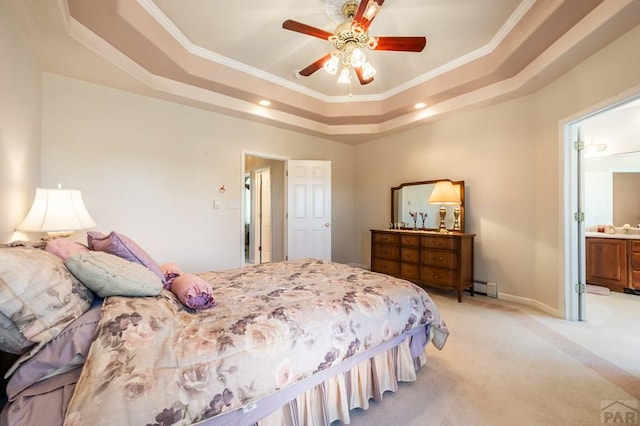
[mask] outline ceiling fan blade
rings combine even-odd
[[[423,50],[426,44],[426,37],[420,36],[393,36],[389,37],[377,37],[377,44],[372,50],[400,51],[419,52]]]
[[[282,27],[285,29],[316,37],[326,40],[333,34],[324,30],[305,24],[295,21],[291,20],[287,20],[283,22]]]
[[[309,76],[318,70],[323,67],[323,66],[331,57],[331,53],[329,53],[314,62],[298,72],[298,74],[299,74],[303,76]]]
[[[381,7],[385,0],[361,0],[357,11],[352,22],[357,23],[361,26],[366,30],[377,15]]]
[[[357,77],[361,85],[365,85],[373,81],[374,77],[373,76],[367,79],[366,80],[363,76],[363,71],[361,67],[354,67],[354,70]]]

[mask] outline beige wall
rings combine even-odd
[[[15,25],[10,8],[5,0],[0,0],[0,65],[0,130],[0,243],[27,238],[24,234],[15,232],[15,228],[26,215],[33,199],[35,188],[39,183],[40,173],[40,110],[41,74],[36,60],[30,52],[20,31]]]
[[[499,291],[523,301],[534,301],[551,310],[562,311],[564,281],[563,268],[564,232],[562,212],[564,163],[561,155],[560,122],[568,118],[640,84],[640,56],[635,53],[640,42],[640,27],[637,27],[577,67],[534,94],[497,105],[459,113],[435,122],[358,146],[356,154],[357,226],[362,262],[369,264],[370,249],[369,228],[386,227],[389,220],[389,188],[403,182],[439,178],[448,178],[466,181],[466,231],[476,234],[475,277],[479,279],[497,281]]]
[[[81,189],[88,209],[102,232],[116,230],[132,237],[159,262],[174,261],[185,270],[196,272],[242,265],[244,255],[244,223],[240,209],[229,208],[229,202],[242,202],[244,152],[259,153],[279,158],[332,161],[332,208],[333,224],[332,259],[341,262],[350,262],[356,257],[353,233],[354,147],[190,107],[46,73],[43,77],[43,107],[42,185],[49,186],[62,183],[63,187]],[[221,202],[221,209],[213,209],[214,199]],[[224,184],[226,190],[223,195],[218,189]]]

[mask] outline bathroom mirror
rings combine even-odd
[[[599,157],[585,157],[585,226],[590,226],[611,224],[620,227],[625,224],[630,224],[635,227],[640,223],[640,199],[635,195],[640,187],[640,151]]]
[[[464,181],[452,181],[448,179],[439,179],[426,181],[403,183],[396,187],[391,188],[391,218],[390,225],[400,224],[400,229],[413,229],[431,231],[438,230],[440,223],[440,205],[427,203],[429,198],[438,181],[451,181],[462,202],[460,206],[450,205],[445,206],[447,210],[445,225],[448,230],[465,233],[465,226]],[[458,208],[460,212],[459,221],[460,229],[454,229],[454,212]],[[417,213],[414,217],[409,213]]]

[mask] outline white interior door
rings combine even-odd
[[[286,178],[287,186],[287,259],[313,258],[327,261],[331,260],[331,161],[288,160]]]
[[[260,263],[271,262],[272,246],[272,224],[271,201],[271,178],[270,169],[258,171],[260,179],[260,195],[261,199],[260,222],[260,251],[261,249]]]
[[[271,244],[272,238],[271,234],[272,230],[271,222],[272,218],[271,209],[271,195],[270,172],[269,168],[255,171],[255,193],[254,214],[255,220],[253,228],[255,258],[257,263],[271,262]]]

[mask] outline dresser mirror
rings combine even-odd
[[[428,200],[438,181],[450,181],[461,200],[461,205],[445,205],[446,210],[445,223],[447,230],[464,233],[465,229],[464,181],[452,181],[448,179],[403,183],[397,187],[391,188],[391,220],[390,227],[402,229],[413,229],[429,231],[437,231],[440,224],[439,204],[429,204]],[[455,213],[459,209],[459,229],[454,229]]]

